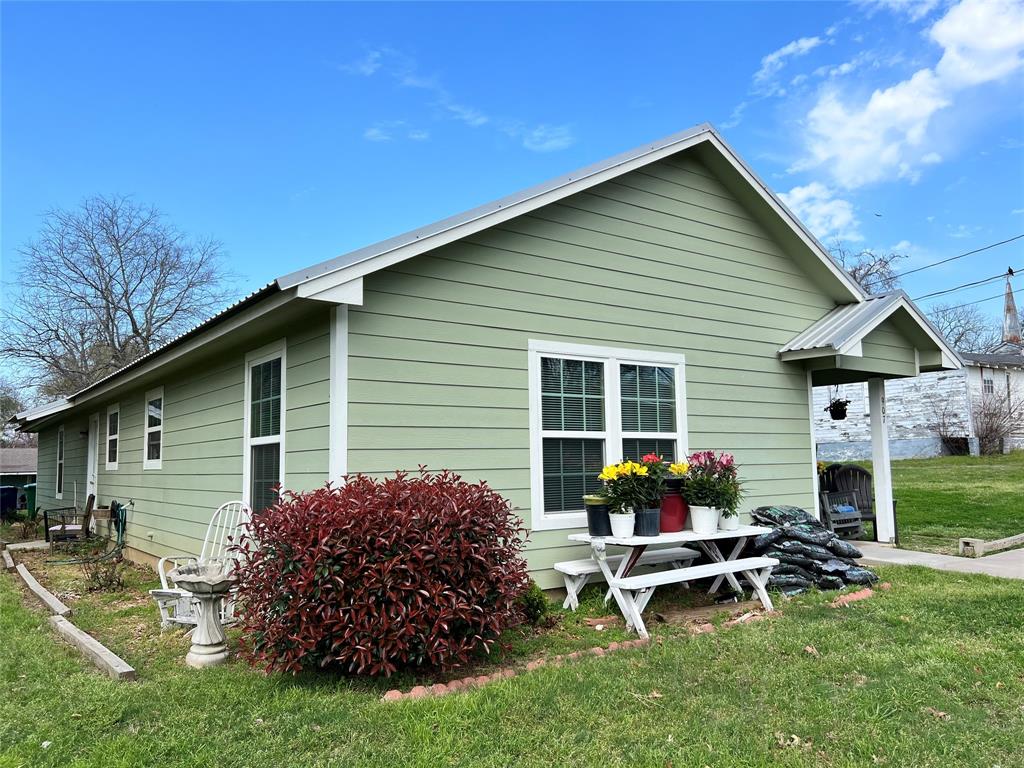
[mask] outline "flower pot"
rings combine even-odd
[[[727,531],[734,531],[739,529],[739,515],[735,514],[727,517],[725,516],[720,516],[718,526],[720,530]]]
[[[584,496],[585,507],[587,515],[588,533],[594,537],[606,537],[612,535],[609,519],[609,509],[610,505],[603,499],[598,502],[599,497],[592,497]]]
[[[629,538],[633,536],[635,521],[635,514],[631,512],[627,513],[618,512],[609,514],[611,533],[614,538]]]
[[[833,420],[845,420],[847,417],[847,411],[848,403],[845,401],[833,401],[827,408],[828,413]]]
[[[669,490],[663,498],[661,507],[660,532],[678,532],[683,530],[689,511],[689,506],[678,491]]]
[[[647,537],[657,536],[660,531],[660,526],[661,510],[658,508],[647,508],[636,512],[634,533],[636,536]]]
[[[690,516],[692,528],[695,534],[706,535],[715,533],[718,529],[719,517],[719,512],[717,508],[700,506],[690,506]]]

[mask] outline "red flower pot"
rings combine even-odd
[[[669,490],[662,499],[660,525],[660,531],[666,533],[683,531],[689,511],[689,507],[680,492]]]

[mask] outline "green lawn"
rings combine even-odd
[[[991,540],[1024,533],[1024,450],[1006,455],[981,457],[962,456],[893,461],[893,480],[901,548],[956,554],[959,539],[969,537]]]
[[[155,610],[141,598],[135,573],[132,590],[76,600],[76,621],[103,637],[140,670],[139,682],[119,685],[100,676],[52,638],[43,615],[25,608],[13,576],[0,573],[0,766],[380,766],[507,765],[766,766],[1020,766],[1024,713],[1024,608],[1020,582],[892,567],[881,572],[895,587],[846,609],[829,608],[827,595],[813,594],[785,603],[780,617],[692,638],[651,622],[657,642],[649,647],[542,669],[466,693],[388,705],[377,700],[385,685],[352,682],[334,675],[264,676],[237,663],[197,673],[181,665],[187,642],[178,634],[154,633]],[[541,644],[548,650],[597,643],[579,617],[570,617]],[[592,615],[601,610],[596,589],[590,589],[583,609]],[[52,586],[59,591],[74,586],[55,577]],[[534,640],[523,638],[521,652]]]

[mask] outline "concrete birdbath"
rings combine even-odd
[[[238,579],[235,575],[227,571],[225,563],[218,561],[209,561],[201,563],[193,563],[173,569],[167,576],[179,587],[191,593],[198,602],[198,623],[192,634],[192,644],[185,663],[194,668],[202,668],[223,663],[228,657],[226,638],[220,619],[221,602]]]

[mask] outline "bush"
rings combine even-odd
[[[543,590],[534,581],[530,580],[528,589],[524,592],[519,601],[521,610],[527,622],[536,627],[546,623],[551,611],[551,604]]]
[[[474,652],[488,650],[502,632],[523,619],[516,601],[527,588],[526,564],[521,556],[524,530],[508,502],[485,484],[469,484],[451,472],[429,473],[422,469],[419,475],[398,474],[384,480],[354,475],[344,486],[297,494],[289,493],[275,506],[254,515],[239,547],[246,552],[238,571],[243,653],[252,664],[266,669],[296,672],[307,668],[333,666],[358,674],[389,675],[400,668],[428,666],[448,669],[465,663]]]

